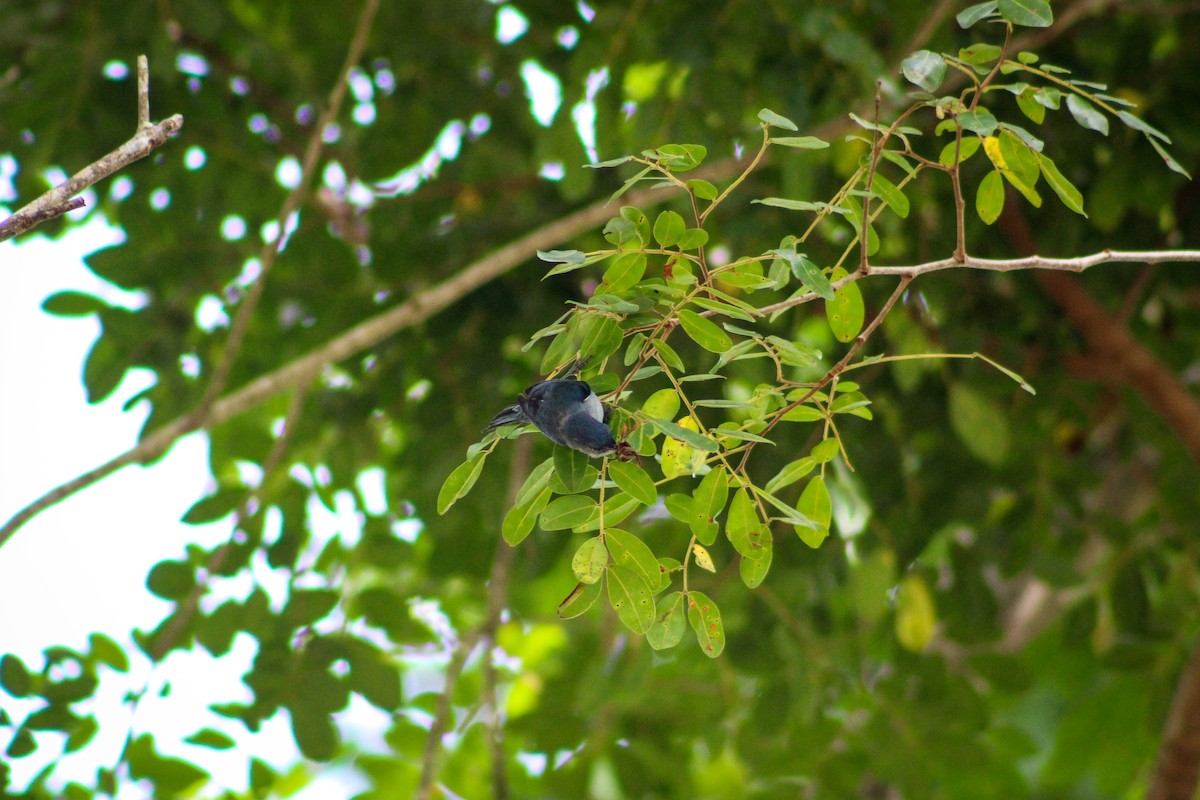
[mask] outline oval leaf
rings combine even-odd
[[[613,462],[609,464],[609,473],[618,487],[645,505],[653,505],[657,498],[657,491],[651,477],[640,467],[632,463],[618,462]]]
[[[714,353],[723,353],[732,347],[732,341],[728,334],[712,321],[689,309],[683,309],[678,312],[678,318],[685,332],[694,341],[703,348]]]
[[[661,650],[676,646],[682,638],[686,627],[686,607],[684,593],[676,591],[664,596],[657,603],[655,619],[646,632],[647,641],[654,650]]]
[[[572,570],[581,584],[594,584],[602,578],[608,561],[608,552],[601,537],[597,536],[585,541],[577,550],[572,560]]]
[[[705,594],[697,591],[691,591],[688,596],[688,618],[703,652],[712,659],[719,656],[725,645],[725,637],[719,610],[715,603]]]

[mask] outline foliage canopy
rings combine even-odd
[[[147,590],[175,606],[154,630],[97,632],[83,648],[52,647],[41,665],[0,657],[0,685],[22,710],[0,713],[11,763],[66,749],[15,795],[93,797],[141,781],[157,796],[288,796],[330,762],[354,766],[364,796],[698,797],[1127,795],[1149,785],[1166,713],[1200,620],[1191,522],[1200,511],[1186,400],[1158,387],[1186,385],[1200,347],[1197,277],[1186,267],[1101,265],[1080,282],[1055,272],[994,271],[1004,258],[1172,247],[1196,240],[1195,188],[1183,180],[1197,153],[1195,19],[1151,4],[1084,17],[1040,0],[1002,0],[947,10],[883,2],[735,4],[701,13],[688,3],[494,5],[455,0],[314,15],[306,4],[133,4],[116,18],[33,5],[13,11],[0,38],[16,66],[0,95],[21,198],[40,193],[44,168],[93,160],[96,141],[120,141],[132,120],[128,60],[149,49],[155,107],[186,116],[182,136],[99,191],[97,210],[126,230],[127,242],[88,257],[94,273],[145,298],[135,311],[71,291],[47,299],[48,313],[98,316],[104,327],[83,368],[90,400],[107,398],[130,368],[151,368],[157,382],[129,404],[150,408],[145,438],[177,419],[209,429],[213,491],[182,514],[189,524],[233,518],[230,542],[211,549],[192,544],[147,575]],[[63,782],[58,770],[106,724],[89,705],[99,681],[139,660],[196,648],[224,658],[240,636],[255,642],[243,697],[204,696],[213,713],[182,746],[131,726],[120,756],[89,781]],[[641,459],[598,461],[508,428],[475,441],[484,422],[527,384],[582,359],[584,379],[615,406],[614,427]],[[246,780],[225,790],[205,765],[204,750],[224,750],[283,711],[305,761],[292,769],[249,758]],[[385,719],[382,743],[357,740],[344,713],[357,696]],[[330,532],[313,523],[314,506],[353,508],[354,523]],[[329,127],[317,126],[335,82],[349,93]],[[529,101],[557,93],[561,102],[547,114]]]

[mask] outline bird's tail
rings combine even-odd
[[[499,427],[506,425],[530,423],[530,421],[518,404],[513,404],[500,411],[488,424],[483,430],[485,434]]]

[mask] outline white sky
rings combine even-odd
[[[239,723],[204,712],[205,702],[249,699],[238,678],[254,654],[252,642],[242,636],[231,655],[219,663],[200,651],[173,655],[151,675],[148,661],[137,655],[128,635],[134,627],[151,628],[167,614],[170,605],[150,595],[144,584],[149,569],[163,558],[178,558],[190,540],[211,546],[227,537],[228,525],[185,526],[178,519],[208,489],[207,438],[194,434],[179,442],[164,459],[150,468],[128,467],[33,519],[0,550],[0,653],[15,653],[32,670],[41,670],[43,648],[56,644],[85,649],[90,631],[106,633],[129,650],[134,667],[127,677],[104,671],[96,705],[81,704],[80,710],[95,712],[103,727],[93,743],[71,758],[65,777],[91,781],[97,766],[115,764],[132,716],[121,700],[126,691],[173,682],[172,694],[164,700],[151,691],[132,721],[136,730],[153,730],[163,751],[182,755],[215,772],[218,781],[238,788],[245,786],[248,752],[241,747],[225,752],[171,743],[206,725],[226,731],[273,765],[284,766],[297,757],[286,719],[278,714],[258,736],[248,737]],[[46,296],[68,288],[115,300],[122,294],[93,275],[82,263],[82,255],[117,239],[105,223],[96,220],[55,243],[36,235],[0,245],[0,267],[7,273],[6,290],[0,293],[0,398],[0,517],[6,520],[40,494],[128,449],[135,441],[147,409],[120,410],[124,401],[149,383],[148,374],[130,375],[112,398],[97,406],[87,405],[81,381],[82,364],[100,328],[95,318],[55,318],[40,310]],[[37,754],[11,762],[14,784],[21,787],[57,752],[55,736],[42,736]],[[0,692],[7,708],[18,721],[37,704],[11,701]],[[187,686],[199,684],[205,691],[190,696]],[[9,737],[0,736],[0,750]]]

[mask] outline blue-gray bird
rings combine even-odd
[[[505,425],[532,423],[551,441],[594,457],[608,456],[617,451],[617,443],[607,423],[609,410],[586,382],[569,377],[542,381],[531,386],[518,396],[517,403],[507,407],[497,414],[485,428],[484,433]]]

